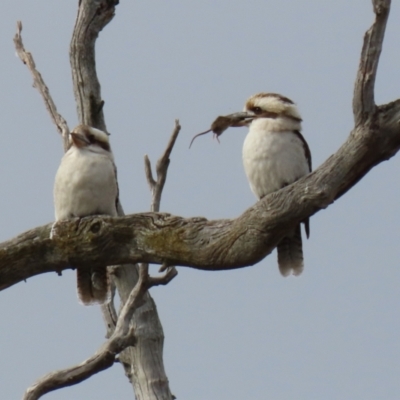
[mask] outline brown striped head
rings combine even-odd
[[[294,102],[288,98],[276,93],[259,93],[250,97],[246,102],[244,111],[250,112],[254,114],[259,118],[274,118],[285,117],[300,123],[302,120],[297,108]]]
[[[98,129],[83,124],[76,126],[70,134],[71,140],[71,146],[74,146],[78,148],[88,147],[95,148],[100,148],[106,151],[111,152],[109,141],[108,134]]]

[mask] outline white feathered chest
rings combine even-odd
[[[299,136],[294,131],[276,130],[269,130],[264,121],[263,124],[253,122],[243,145],[243,162],[246,174],[252,190],[255,195],[260,198],[287,185],[292,183],[310,172],[309,161],[307,160],[304,143]]]
[[[112,155],[108,152],[97,151],[93,151],[87,148],[81,148],[71,147],[62,159],[61,163],[56,175],[54,190],[54,196],[56,220],[59,220],[96,214],[104,214],[113,216],[117,216],[116,206],[116,202],[118,191]]]

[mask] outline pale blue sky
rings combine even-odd
[[[259,91],[276,91],[296,101],[304,119],[303,133],[309,143],[316,168],[344,142],[352,127],[351,97],[364,32],[374,20],[370,2],[360,0],[344,1],[295,0],[263,1],[222,0],[191,2],[180,0],[137,2],[121,0],[112,23],[100,34],[97,44],[97,66],[102,85],[106,119],[119,172],[121,199],[126,213],[147,211],[150,198],[143,170],[143,154],[148,153],[153,162],[160,155],[170,135],[175,117],[181,119],[182,131],[174,150],[161,210],[184,216],[203,216],[211,218],[235,218],[255,202],[244,175],[240,151],[247,129],[231,129],[221,137],[221,145],[204,135],[188,150],[191,136],[207,128],[215,116],[241,110],[247,97]],[[335,204],[311,218],[311,238],[304,243],[305,271],[300,278],[282,278],[278,271],[275,252],[255,266],[235,271],[209,273],[180,267],[178,277],[166,287],[152,289],[165,333],[165,364],[172,391],[179,399],[202,400],[313,400],[388,400],[400,398],[399,291],[399,156],[377,167]],[[67,53],[79,1],[3,0],[0,20],[1,87],[0,184],[1,188],[0,241],[6,240],[24,231],[53,221],[52,185],[62,153],[62,144],[26,68],[15,56],[12,40],[17,19],[24,22],[23,38],[26,48],[31,51],[60,111],[72,128],[77,122]],[[40,275],[0,293],[0,398],[7,400],[19,399],[27,387],[45,373],[80,362],[92,354],[104,340],[105,331],[99,309],[78,305],[74,272],[66,271],[61,278],[54,274]],[[377,103],[390,102],[400,96],[400,58],[398,50],[400,2],[394,0],[376,83]],[[79,385],[48,394],[46,400],[84,399],[133,399],[132,391],[119,364]]]

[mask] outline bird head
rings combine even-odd
[[[298,122],[303,121],[294,102],[288,98],[276,93],[259,93],[250,97],[246,102],[244,109],[244,111],[254,115],[257,118],[280,118],[278,117],[288,118]]]
[[[108,134],[98,129],[91,127],[87,125],[79,125],[74,128],[72,132],[70,132],[71,146],[74,146],[78,148],[82,148],[86,147],[97,148],[102,149],[106,151],[111,152]]]

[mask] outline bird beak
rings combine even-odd
[[[75,132],[70,132],[71,137],[73,142],[75,146],[79,148],[82,147],[89,145],[90,143],[86,136]]]
[[[247,111],[240,111],[242,112],[238,112],[225,116],[231,121],[230,126],[233,127],[238,127],[249,126],[253,119],[256,117],[254,113]]]

